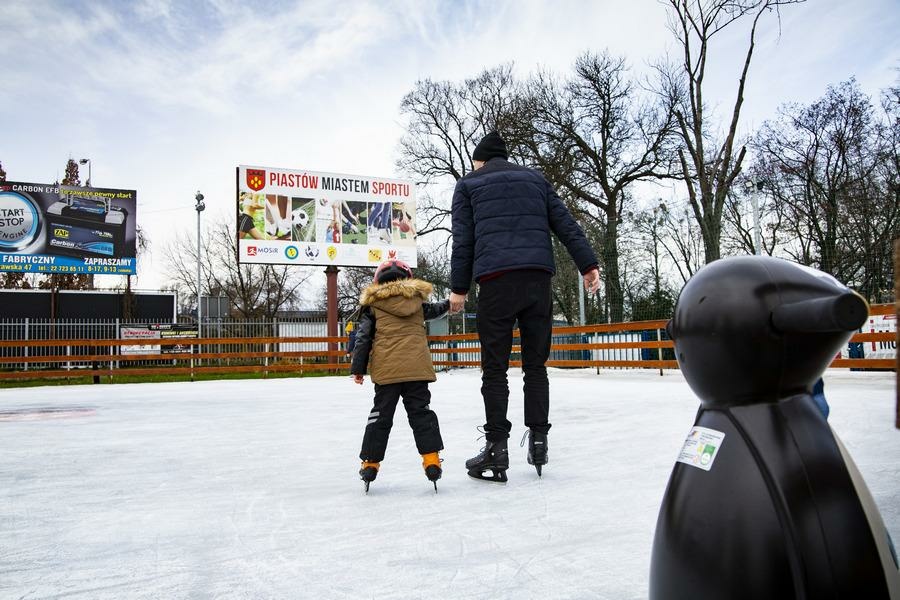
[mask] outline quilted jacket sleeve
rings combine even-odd
[[[361,311],[351,363],[351,374],[358,375],[364,375],[367,371],[370,353],[375,333],[375,318],[370,308],[366,307]]]

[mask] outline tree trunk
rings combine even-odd
[[[713,212],[709,211],[704,213],[703,218],[703,226],[701,229],[704,245],[705,265],[721,258],[720,242],[721,240],[721,220],[717,220]]]
[[[618,222],[615,214],[607,215],[606,232],[603,242],[603,252],[600,260],[603,271],[605,292],[608,301],[610,322],[624,322],[624,296],[620,280],[618,261],[619,255],[617,241],[617,232]],[[614,207],[614,202],[609,204]]]

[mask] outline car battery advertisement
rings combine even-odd
[[[0,182],[0,270],[35,273],[78,273],[131,275],[136,273],[136,190],[65,186],[17,182]]]

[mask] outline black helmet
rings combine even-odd
[[[377,268],[374,277],[374,281],[380,284],[399,279],[405,279],[412,278],[412,272],[409,266],[403,261],[393,259],[384,262]]]

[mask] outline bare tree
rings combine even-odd
[[[670,281],[668,264],[672,261],[667,255],[663,246],[663,241],[666,236],[667,212],[665,204],[660,199],[658,204],[629,215],[629,231],[627,235],[626,256],[623,278],[626,297],[632,319],[639,320],[669,318],[676,294]]]
[[[347,318],[356,319],[356,312],[359,308],[359,300],[363,289],[372,283],[374,268],[358,267],[342,267],[338,282],[338,313],[341,318]],[[322,297],[318,306],[323,310],[327,310],[327,298]]]
[[[514,114],[520,118],[511,124],[515,142],[525,149],[527,160],[543,171],[582,222],[593,221],[600,229],[600,257],[603,274],[605,295],[613,322],[624,318],[624,298],[619,266],[619,228],[630,197],[630,187],[637,182],[672,178],[674,119],[671,104],[642,98],[635,83],[630,77],[624,58],[604,54],[585,53],[577,59],[572,77],[562,83],[546,72],[536,75],[529,83]]]
[[[7,178],[7,175],[5,171],[2,167],[2,162],[0,162],[0,182],[6,182]]]
[[[126,275],[124,287],[120,288],[122,291],[122,317],[126,320],[134,320],[135,300],[131,285],[132,283],[132,275]],[[150,240],[142,227],[136,225],[136,239],[135,243],[136,249],[136,262],[138,265],[145,253],[149,251],[150,245]]]
[[[661,216],[665,233],[659,241],[665,253],[671,260],[679,275],[682,285],[688,281],[703,265],[703,247],[702,238],[698,232],[698,226],[691,213],[690,209],[686,204],[681,206],[661,204]]]
[[[755,226],[752,204],[754,194],[758,205],[758,223],[760,231],[760,254],[774,255],[784,237],[783,230],[785,222],[784,215],[784,203],[779,201],[765,183],[772,177],[762,172],[754,165],[752,178],[743,178],[743,184],[737,184],[727,194],[723,217],[722,249],[729,255],[758,253],[754,230]]]
[[[681,56],[677,65],[660,65],[659,70],[664,76],[664,95],[678,100],[675,113],[683,146],[679,151],[679,158],[691,208],[700,230],[704,244],[705,261],[709,263],[719,258],[723,213],[728,192],[739,173],[747,150],[737,140],[737,131],[749,69],[755,48],[757,28],[763,15],[770,12],[778,13],[781,6],[798,3],[805,0],[669,0],[669,26],[680,47]],[[751,20],[748,43],[739,77],[736,96],[724,136],[715,134],[704,95],[706,71],[713,37],[745,17]]]
[[[69,158],[66,165],[65,172],[65,176],[60,185],[71,186],[81,186],[78,162],[71,158]]]
[[[273,318],[280,309],[294,307],[300,298],[300,288],[311,276],[311,269],[285,265],[238,264],[237,259],[237,232],[232,218],[210,223],[201,240],[202,282],[202,292],[227,297],[233,310],[245,318]],[[167,263],[167,274],[182,297],[192,302],[197,298],[197,285],[196,278],[197,256],[196,239],[180,231],[164,251]]]
[[[787,227],[791,237],[785,241],[784,251],[796,261],[814,266],[853,286],[873,301],[881,301],[891,288],[891,240],[900,233],[900,206],[897,181],[898,125],[888,110],[880,120],[872,103],[853,79],[836,86],[829,87],[824,97],[807,106],[787,105],[780,108],[778,119],[765,122],[756,139],[759,168],[767,173],[769,188],[784,208]]]
[[[32,286],[26,273],[22,272],[5,272],[0,275],[0,288],[5,289],[31,289]]]
[[[482,71],[479,75],[460,84],[444,81],[438,82],[428,79],[418,81],[412,91],[406,95],[401,103],[400,112],[407,120],[407,131],[401,140],[397,166],[401,171],[427,183],[443,180],[457,181],[471,170],[471,154],[480,139],[491,130],[499,128],[508,121],[507,112],[511,109],[516,82],[513,77],[511,63]],[[434,197],[426,194],[420,198],[418,210],[425,221],[417,227],[418,235],[424,236],[437,231],[450,232],[448,221],[450,210],[449,197]]]
[[[554,314],[562,316],[568,325],[579,325],[579,303],[578,294],[584,291],[580,288],[581,276],[576,267],[568,257],[566,249],[556,238],[552,238],[552,247],[555,261],[557,265],[557,272],[552,281],[551,292],[554,308]]]

